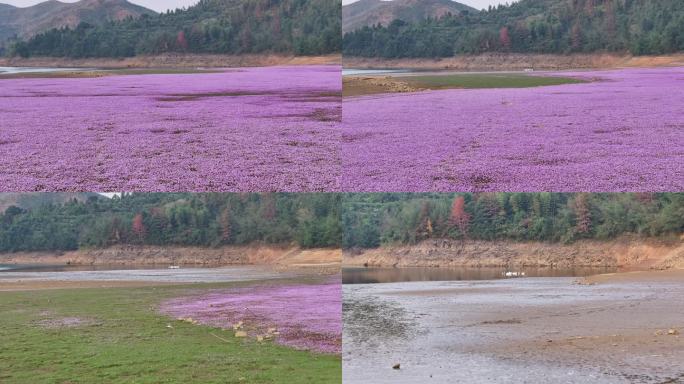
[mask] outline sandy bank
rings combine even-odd
[[[583,284],[599,284],[622,283],[646,283],[650,282],[667,283],[684,283],[684,268],[676,268],[678,269],[673,269],[653,271],[636,271],[616,273],[602,274],[585,277],[579,280],[578,283]]]
[[[47,57],[22,58],[18,57],[8,58],[0,58],[0,66],[23,67],[60,67],[93,68],[171,68],[194,67],[251,67],[281,65],[308,65],[341,64],[341,55],[309,56],[254,55],[199,55],[165,54],[156,56],[142,56],[118,59],[108,58],[96,58],[78,59]]]
[[[592,69],[630,67],[646,67],[684,65],[684,54],[680,54],[664,56],[639,56],[608,54],[582,54],[562,55],[540,54],[484,54],[482,55],[466,55],[449,58],[437,59],[386,59],[351,57],[343,57],[343,65],[347,68],[398,68],[443,69],[469,71],[494,70],[523,70],[529,68],[537,70]]]
[[[660,269],[684,267],[684,243],[679,239],[642,239],[635,237],[626,236],[618,239],[608,241],[584,240],[570,244],[531,242],[493,241],[457,241],[446,239],[437,239],[427,240],[415,245],[403,245],[387,246],[369,250],[345,251],[342,264],[350,266],[399,267],[502,267],[517,266],[540,267],[624,267],[636,269]]]
[[[342,254],[340,249],[302,249],[297,247],[285,246],[251,245],[247,246],[229,246],[217,248],[182,247],[136,246],[121,246],[99,249],[81,250],[61,253],[49,252],[43,252],[0,254],[0,264],[33,264],[56,265],[98,265],[121,266],[170,265],[187,265],[211,267],[233,265],[270,265],[278,267],[304,268],[308,267],[335,268],[339,271]]]

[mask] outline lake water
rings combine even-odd
[[[504,268],[493,268],[489,267],[477,268],[462,267],[458,268],[420,268],[416,267],[408,268],[342,268],[343,284],[364,284],[421,281],[452,281],[475,280],[489,280],[511,278],[505,276],[505,272],[524,272],[526,277],[578,277],[617,272],[618,268],[611,267],[593,268],[535,268],[529,267],[511,270]]]
[[[375,69],[371,70],[365,69],[358,69],[351,68],[347,69],[342,69],[342,76],[348,76],[371,75],[386,74],[395,73],[408,73],[412,70],[402,69]]]
[[[169,267],[165,265],[160,267],[160,265],[154,266],[130,266],[108,265],[42,265],[20,264],[0,264],[0,273],[5,272],[55,272],[78,271],[100,271],[123,270],[157,269]]]
[[[77,71],[86,70],[83,68],[67,68],[45,67],[0,67],[0,74],[11,74],[34,73],[41,73],[64,72]]]
[[[68,266],[0,265],[0,283],[63,281],[77,282],[82,281],[99,281],[106,282],[125,281],[129,282],[134,281],[180,283],[200,283],[241,281],[299,277],[301,274],[290,272],[280,272],[268,267],[256,266],[232,266],[212,268],[202,267],[183,267],[179,269],[170,269],[166,266]]]

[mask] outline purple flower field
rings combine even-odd
[[[445,90],[403,94],[386,94],[345,99],[342,131],[342,189],[348,191],[635,191],[680,191],[684,189],[684,67],[565,73],[556,74],[592,79],[590,83],[518,89]]]
[[[341,78],[339,66],[283,67],[229,69],[221,73],[168,74],[75,78],[10,79],[0,80],[0,189],[6,191],[331,191],[338,190],[341,167],[339,155],[341,107]]]
[[[323,284],[265,285],[223,290],[215,290],[201,296],[175,298],[162,304],[161,312],[179,319],[192,319],[203,325],[229,329],[240,321],[244,321],[244,328],[251,337],[266,333],[269,328],[276,328],[280,334],[275,337],[275,342],[294,348],[314,351],[323,353],[340,354],[342,346],[341,277],[336,277]]]

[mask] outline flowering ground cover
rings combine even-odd
[[[338,189],[341,169],[339,155],[341,107],[341,77],[339,65],[229,69],[220,73],[154,74],[92,78],[40,78],[0,80],[0,189],[15,191],[332,191]]]
[[[197,296],[189,296],[168,300],[161,305],[161,312],[179,319],[184,319],[204,325],[223,328],[230,330],[239,323],[244,323],[241,327],[251,337],[268,336],[272,334],[269,330],[275,329],[278,334],[274,335],[274,339],[277,343],[295,348],[340,355],[342,346],[341,294],[341,278],[337,277],[321,284],[265,285],[231,289],[217,290]]]
[[[681,191],[684,184],[684,67],[621,70],[547,74],[591,80],[585,83],[520,89],[458,89],[399,94],[387,94],[344,98],[341,153],[343,173],[341,188],[347,191],[663,191]]]

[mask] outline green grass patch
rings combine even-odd
[[[446,74],[442,75],[406,76],[395,78],[398,80],[403,81],[416,88],[431,89],[449,89],[456,88],[471,89],[494,88],[521,88],[568,84],[583,83],[583,80],[573,78],[536,76],[523,74]]]
[[[254,383],[340,383],[342,374],[340,357],[295,350],[270,343],[259,343],[250,339],[235,339],[232,332],[173,320],[158,313],[157,306],[164,299],[194,293],[199,289],[233,286],[235,284],[102,289],[79,289],[0,293],[0,383]],[[212,333],[227,341],[214,337]]]

